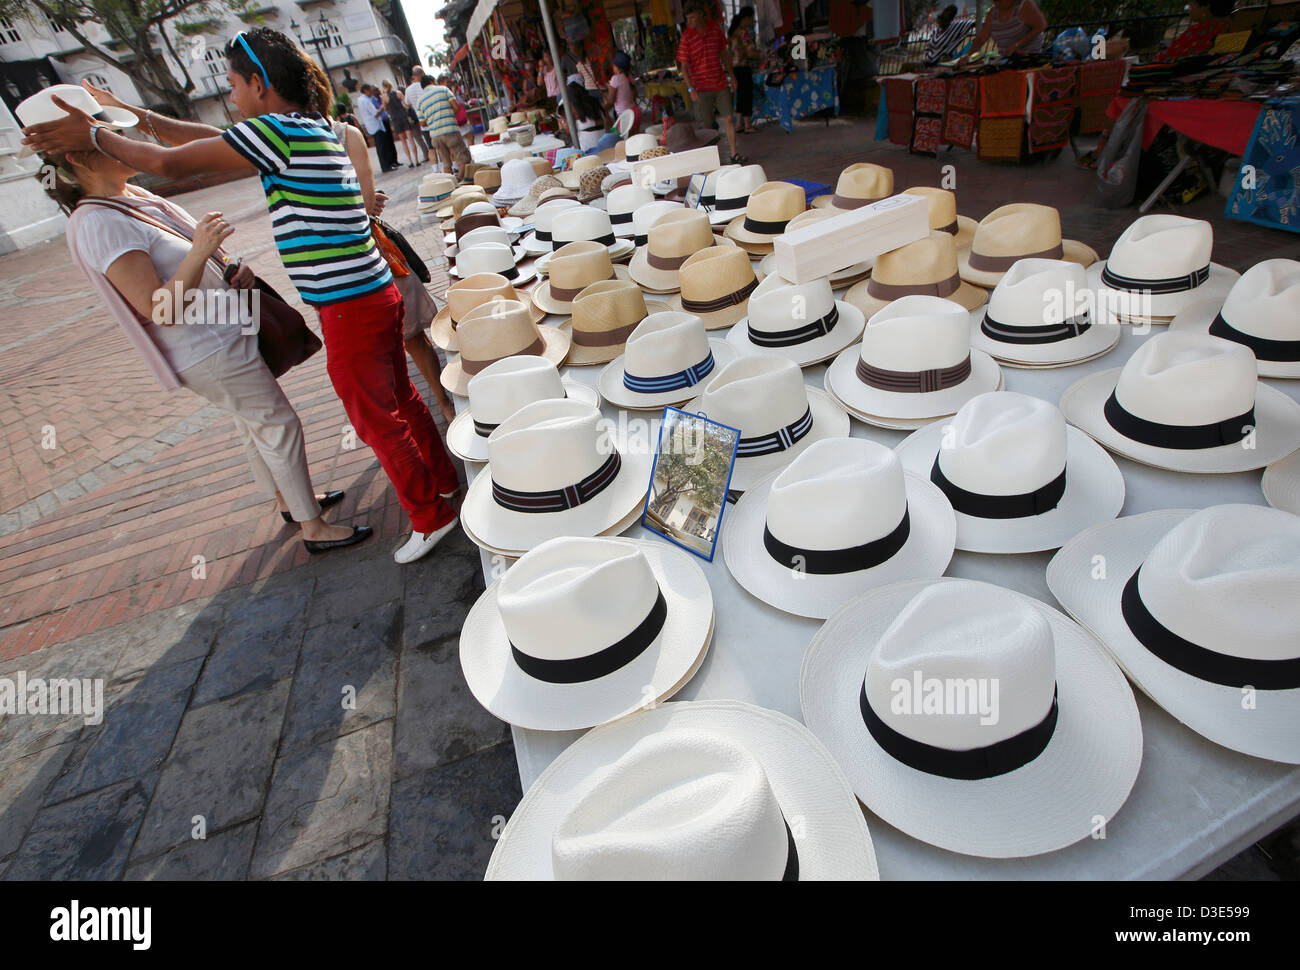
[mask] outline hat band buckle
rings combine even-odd
[[[813,426],[813,417],[809,406],[798,420],[767,435],[739,439],[736,454],[738,458],[756,457],[787,450],[809,433]]]

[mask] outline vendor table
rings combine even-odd
[[[513,151],[523,151],[531,155],[539,155],[565,147],[565,143],[555,136],[547,134],[537,134],[530,146],[523,146],[511,141],[499,141],[486,144],[468,145],[473,163],[499,165],[506,155]]]
[[[1211,743],[1173,719],[1134,688],[1145,736],[1142,769],[1126,804],[1106,828],[1104,839],[1086,840],[1063,850],[1025,859],[995,860],[953,854],[911,838],[865,810],[883,879],[1175,879],[1200,877],[1300,812],[1300,768],[1243,756]],[[714,640],[698,672],[673,700],[740,699],[802,719],[798,693],[801,656],[822,622],[786,614],[749,595],[730,577],[721,552],[727,513],[715,561],[698,560],[712,587],[716,620]],[[1169,508],[1199,508],[1227,502],[1263,504],[1259,472],[1203,476],[1172,473],[1117,457],[1127,486],[1124,515]],[[1045,570],[1052,553],[1002,556],[957,552],[945,575],[986,581],[1023,592],[1059,608],[1045,585]],[[1122,366],[1144,337],[1127,328],[1116,350],[1098,360],[1062,369],[1003,369],[1007,388],[1056,402],[1069,384],[1091,372]],[[525,791],[548,764],[583,732],[548,732],[512,728],[522,784]],[[894,447],[907,435],[870,426],[853,419],[850,434]],[[601,367],[563,367],[564,376],[594,387]],[[807,384],[822,388],[824,365],[804,369]],[[1269,381],[1299,400],[1300,381]],[[625,532],[628,536],[658,538],[637,524]],[[485,578],[493,576],[491,556],[482,554]],[[602,413],[617,421],[618,411],[605,402]],[[467,463],[470,480],[485,466]],[[458,410],[467,407],[465,399],[455,398]],[[628,412],[630,418],[651,413]]]
[[[788,133],[792,133],[794,120],[831,108],[839,115],[839,99],[835,64],[827,64],[785,79],[779,87],[769,87],[766,83],[766,73],[756,72],[753,76],[753,117],[755,121],[775,121]]]
[[[1193,140],[1221,149],[1239,157],[1244,155],[1252,132],[1263,105],[1259,102],[1206,99],[1167,99],[1149,98],[1147,102],[1147,110],[1143,134],[1143,149],[1149,148],[1164,124]],[[1111,120],[1117,120],[1130,99],[1118,96],[1113,99],[1106,113]]]

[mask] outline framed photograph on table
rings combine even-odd
[[[713,560],[727,498],[740,435],[739,430],[678,409],[665,407],[642,523],[646,528],[673,543],[709,561]]]

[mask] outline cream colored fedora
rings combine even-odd
[[[959,256],[960,276],[965,281],[990,288],[995,286],[1017,260],[1028,257],[1052,259],[1065,259],[1087,267],[1096,262],[1098,257],[1095,251],[1081,242],[1062,238],[1059,212],[1053,207],[1031,203],[1012,203],[993,210],[978,225],[968,250],[963,250]]]
[[[713,200],[706,208],[712,225],[725,225],[734,220],[745,211],[750,195],[769,181],[762,165],[750,164],[742,166],[729,166],[717,170],[717,178],[713,187]]]
[[[562,364],[570,346],[570,336],[555,327],[539,326],[534,322],[528,305],[518,301],[493,300],[470,311],[459,323],[457,330],[460,355],[443,368],[440,378],[443,388],[463,398],[467,393],[469,379],[497,360],[516,355],[542,356],[558,366]]]
[[[669,296],[666,301],[671,308],[699,316],[707,330],[722,329],[733,325],[748,314],[749,299],[759,282],[748,254],[738,247],[712,246],[689,256],[679,270],[680,291]]]
[[[747,202],[744,214],[728,223],[724,234],[750,252],[761,256],[772,252],[774,239],[783,233],[791,220],[806,209],[804,189],[792,183],[780,181],[770,181],[756,189]]]
[[[1068,612],[1094,633],[1134,684],[1181,723],[1218,745],[1255,757],[1290,764],[1300,763],[1300,516],[1257,505],[1226,504],[1199,510],[1165,510],[1124,517],[1088,530],[1063,547],[1050,562],[1046,574],[1048,588]]]
[[[1140,323],[1172,317],[1194,302],[1211,299],[1224,300],[1239,275],[1236,271],[1211,261],[1213,230],[1209,222],[1170,214],[1141,216],[1126,228],[1114,245],[1106,261],[1089,268],[1089,280],[1098,290],[1099,296],[1122,321]]]
[[[978,225],[975,219],[957,214],[955,194],[948,190],[926,186],[906,188],[902,194],[926,198],[929,208],[929,226],[932,231],[946,232],[954,237],[958,250],[969,249]]]
[[[1096,292],[1088,287],[1086,271],[1079,264],[1067,261],[1030,258],[1019,260],[994,288],[987,305],[971,313],[971,345],[990,354],[1002,364],[1012,367],[1056,367],[1070,365],[1103,356],[1117,345],[1122,331],[1112,313],[1096,299]]]
[[[535,280],[537,276],[536,268],[531,264],[521,267],[516,263],[517,253],[509,244],[497,241],[483,241],[459,248],[453,276],[470,276],[493,273],[501,275],[517,286],[523,286]]]
[[[445,351],[456,353],[459,349],[456,334],[456,327],[472,310],[483,304],[496,300],[527,302],[528,294],[518,294],[511,282],[499,274],[491,273],[462,278],[452,283],[446,293],[446,304],[435,316],[430,329],[431,336],[436,346]],[[534,323],[540,322],[545,316],[544,312],[530,305],[530,316]]]
[[[812,204],[818,208],[829,208],[841,211],[851,211],[894,195],[894,177],[891,169],[871,163],[854,163],[843,169],[837,180],[834,194],[819,196]]]
[[[688,207],[698,208],[707,212],[712,210],[716,204],[716,192],[717,180],[723,175],[741,168],[739,164],[726,164],[706,174],[705,179],[700,188],[698,196],[688,192],[685,203]],[[763,178],[759,184],[767,179]]]
[[[1155,467],[1190,473],[1232,473],[1262,468],[1300,448],[1300,404],[1284,393],[1258,380],[1256,360],[1248,347],[1218,337],[1183,331],[1158,333],[1141,344],[1122,368],[1093,373],[1075,382],[1061,396],[1061,408],[1067,419],[1112,451]]]
[[[801,284],[792,284],[775,274],[765,278],[749,296],[747,316],[727,334],[727,341],[741,354],[772,354],[786,358],[803,368],[828,359],[861,338],[865,322],[862,312],[850,304],[835,299],[829,280],[823,277]]]
[[[450,197],[457,184],[454,176],[436,173],[423,176],[418,191],[418,212],[423,213],[432,213],[441,208]]]
[[[914,295],[901,298],[868,319],[861,343],[842,351],[826,370],[826,386],[833,396],[863,421],[888,427],[899,426],[888,422],[925,422],[957,413],[958,409],[976,395],[1001,388],[1001,370],[988,354],[971,348],[969,313],[952,301],[931,296]]]
[[[466,493],[461,513],[465,533],[479,546],[508,555],[519,555],[556,536],[597,536],[626,519],[643,505],[655,456],[646,448],[629,448],[624,436],[593,406],[580,400],[542,400],[523,407],[491,432],[488,442],[489,462],[487,473],[477,476]]]
[[[580,156],[575,158],[570,169],[560,174],[559,178],[565,187],[576,191],[580,187],[583,173],[597,168],[604,167],[604,163],[596,156]]]
[[[668,213],[682,210],[683,206],[680,202],[659,199],[640,205],[634,210],[632,224],[632,236],[634,243],[637,247],[643,247],[648,243],[648,231],[660,218]]]
[[[500,225],[481,225],[476,228],[469,229],[459,237],[453,247],[449,247],[448,257],[454,264],[454,258],[461,250],[488,243],[493,243],[506,246],[511,249],[516,262],[526,257],[522,248],[513,242],[513,234]],[[452,276],[471,275],[453,265],[450,272]],[[457,224],[463,223],[467,217],[463,215]]]
[[[833,288],[847,287],[865,278],[870,272],[875,262],[875,258],[870,258],[836,271],[829,276],[830,283]],[[802,227],[835,218],[839,213],[833,209],[820,208],[807,210],[792,219],[786,228],[787,233],[792,232]],[[775,252],[763,257],[760,263],[761,273],[769,276],[779,272]]]
[[[658,411],[667,405],[679,404],[698,394],[707,378],[718,368],[724,366],[735,358],[735,351],[721,340],[710,340],[699,316],[677,311],[663,311],[648,315],[627,338],[623,354],[612,361],[600,372],[597,384],[603,398],[618,408]]]
[[[489,456],[487,442],[492,431],[524,406],[535,401],[570,398],[599,407],[599,396],[595,390],[568,379],[562,379],[554,362],[539,356],[522,355],[503,358],[488,366],[469,380],[467,388],[468,410],[460,412],[447,428],[446,441],[449,450],[458,457],[469,461],[486,462]]]
[[[573,197],[552,198],[539,203],[532,216],[533,232],[523,237],[521,242],[526,252],[533,255],[543,255],[551,253],[555,248],[553,234],[554,221],[560,214],[581,205]]]
[[[751,595],[783,611],[825,620],[856,595],[890,583],[941,576],[953,556],[956,528],[953,511],[943,493],[923,475],[906,474],[897,456],[886,446],[859,438],[829,438],[813,444],[787,468],[749,489],[723,521],[723,550],[728,571]]]
[[[658,218],[648,232],[646,246],[637,249],[628,268],[632,279],[648,291],[660,293],[672,292],[680,289],[680,269],[690,256],[714,246],[724,244],[720,238],[715,236],[706,214],[698,211],[679,208]]]
[[[640,207],[654,202],[654,196],[649,188],[627,183],[618,185],[610,190],[606,198],[606,209],[617,237],[632,237],[634,233],[633,217],[636,210]]]
[[[1125,492],[1123,477],[1112,456],[1080,430],[1067,425],[1060,411],[1051,403],[1014,391],[984,393],[968,401],[952,419],[936,421],[916,431],[896,448],[906,469],[935,483],[948,498],[957,516],[957,549],[980,553],[1011,554],[1053,550],[1089,527],[1115,518],[1123,507]]]
[[[616,237],[607,212],[590,206],[581,205],[564,209],[554,216],[551,226],[553,252],[540,257],[537,262],[539,272],[549,273],[549,265],[555,251],[567,243],[577,241],[595,241],[606,246],[611,259],[616,261],[630,256],[635,248],[633,240]]]
[[[593,283],[615,279],[626,280],[630,278],[626,268],[612,264],[606,245],[593,241],[579,241],[566,244],[556,251],[549,262],[547,279],[542,281],[531,293],[531,299],[537,308],[551,314],[566,315],[572,313],[572,302],[579,292]]]
[[[947,299],[970,311],[982,306],[988,299],[987,291],[963,281],[958,272],[958,253],[954,238],[946,233],[931,231],[928,236],[881,255],[873,265],[870,279],[857,283],[846,292],[844,299],[864,313],[867,319],[901,297],[920,295]]]
[[[461,185],[454,189],[444,204],[435,212],[438,218],[445,220],[443,228],[447,230],[454,229],[454,219],[460,216],[466,206],[471,203],[480,201],[487,202],[491,201],[481,187],[474,185]]]
[[[627,339],[649,313],[669,310],[666,304],[646,301],[639,287],[629,280],[616,279],[592,283],[584,288],[574,299],[572,305],[572,343],[566,363],[571,366],[604,364],[623,354]]]
[[[509,208],[508,213],[513,216],[524,217],[533,215],[538,206],[541,195],[549,190],[563,188],[562,182],[553,175],[545,174],[539,176],[532,184],[524,197]]]
[[[1272,378],[1300,378],[1300,290],[1300,261],[1279,258],[1260,261],[1238,279],[1221,303],[1213,297],[1199,301],[1181,310],[1171,323],[1171,329],[1204,332],[1245,345],[1255,354],[1260,376]]]
[[[626,162],[635,162],[639,160],[642,153],[657,146],[657,141],[651,134],[640,133],[629,136],[626,141]]]
[[[704,384],[702,393],[682,409],[705,415],[711,420],[741,431],[730,488],[743,492],[768,476],[785,468],[815,442],[830,438],[846,438],[849,433],[849,417],[826,393],[805,385],[800,368],[789,360],[771,355],[755,355],[738,358],[720,369]]]

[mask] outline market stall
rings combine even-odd
[[[783,76],[779,84],[769,86],[768,77],[781,75],[759,72],[754,75],[754,120],[759,121],[774,121],[788,133],[792,132],[794,120],[829,110],[839,115],[839,97],[836,64],[830,63],[806,71],[780,72]]]

